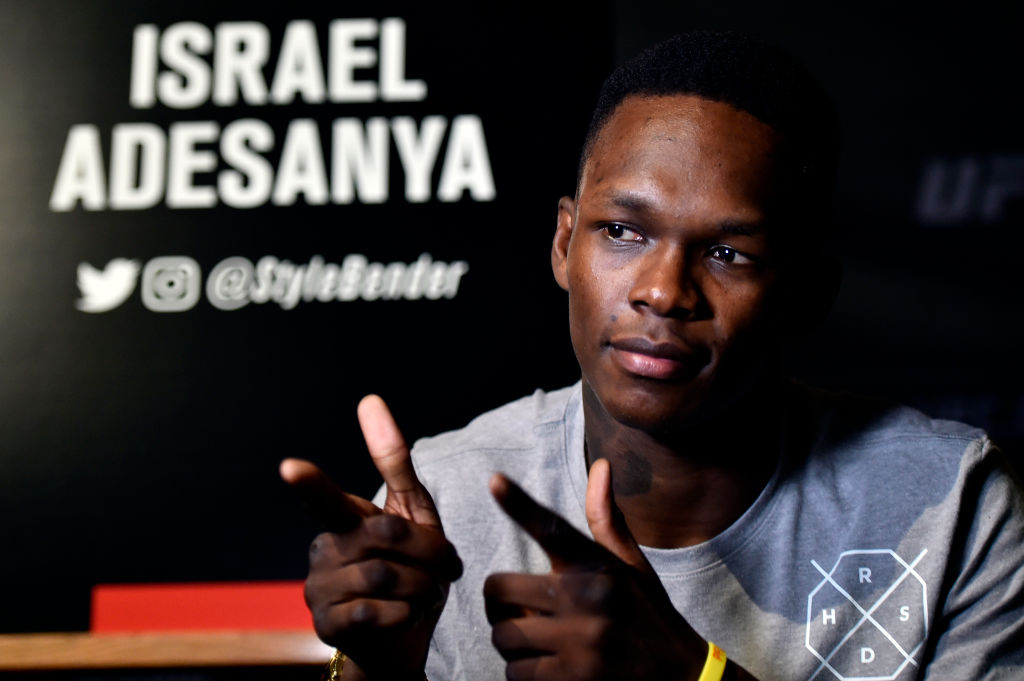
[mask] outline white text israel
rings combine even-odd
[[[154,25],[140,25],[134,30],[128,103],[135,112],[162,107],[177,110],[206,106],[200,119],[158,123],[138,120],[113,124],[109,131],[87,121],[68,128],[48,206],[54,211],[142,210],[162,205],[174,209],[208,209],[220,204],[239,209],[270,205],[382,204],[390,200],[420,202],[491,201],[497,196],[482,120],[477,114],[433,115],[394,115],[394,103],[426,101],[428,90],[425,80],[406,77],[405,22],[398,18],[383,19],[336,19],[326,27],[327,51],[321,53],[316,24],[303,20],[288,22],[275,52],[269,28],[257,22],[224,22],[211,28],[195,22],[178,22],[162,31]],[[339,104],[389,102],[388,116],[340,115]],[[261,108],[294,105],[305,114],[301,117],[272,123],[254,115]],[[241,112],[235,116],[211,113],[210,105]],[[323,105],[324,116],[311,115],[309,105]]]

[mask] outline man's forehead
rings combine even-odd
[[[727,128],[734,131],[743,130],[749,135],[776,137],[777,133],[772,127],[752,114],[729,103],[694,94],[682,93],[663,95],[631,95],[624,98],[605,121],[594,142],[606,137],[610,128],[614,134],[636,131],[648,127],[663,130],[673,127],[683,130],[702,128]]]
[[[773,152],[781,140],[775,130],[752,115],[728,104],[693,95],[667,95],[663,96],[630,96],[623,100],[604,124],[595,138],[585,161],[584,170],[596,160],[603,162],[621,158],[624,150],[634,151],[641,148],[647,153],[676,154],[682,163],[693,157],[685,151],[714,155],[733,154],[763,154]],[[607,158],[610,150],[613,158]]]
[[[774,174],[774,156],[778,138],[774,130],[749,114],[724,103],[690,95],[630,97],[623,101],[606,123],[597,137],[584,165],[577,198],[586,197],[623,208],[642,210],[664,202],[666,195],[684,193],[691,200],[700,200],[699,194],[727,194],[749,199],[763,198],[769,176]]]

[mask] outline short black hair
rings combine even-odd
[[[792,55],[751,36],[732,31],[695,31],[677,35],[651,47],[616,69],[603,84],[587,133],[579,166],[579,180],[594,143],[602,129],[622,101],[631,96],[693,95],[728,104],[752,115],[775,130],[782,137],[788,189],[783,200],[802,217],[829,222],[835,185],[839,151],[839,125],[837,111],[829,95],[804,66]]]

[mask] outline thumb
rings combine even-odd
[[[653,570],[631,533],[620,511],[613,500],[611,486],[611,468],[607,459],[602,458],[597,460],[591,465],[586,493],[585,508],[588,525],[596,542],[615,555],[619,559],[642,572],[653,574]]]
[[[386,487],[385,511],[401,516],[416,523],[441,529],[441,522],[432,498],[415,473],[408,447],[391,413],[383,399],[376,395],[368,395],[361,400],[357,408],[357,415],[368,450],[375,466],[382,476]]]

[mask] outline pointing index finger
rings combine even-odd
[[[291,486],[311,509],[316,518],[322,522],[329,531],[345,533],[353,529],[366,517],[380,513],[380,509],[367,500],[345,493],[322,471],[313,463],[300,459],[290,458],[282,461],[279,470],[282,479]]]
[[[420,487],[419,481],[416,477],[405,441],[390,411],[382,398],[377,395],[367,395],[358,403],[357,416],[370,454],[385,482],[393,491],[401,493],[412,492]]]
[[[574,569],[587,569],[607,565],[611,556],[607,551],[581,533],[562,517],[537,502],[517,485],[502,474],[495,474],[490,481],[490,491],[502,509],[534,539],[548,555],[555,571],[570,571]]]
[[[390,411],[382,398],[371,394],[362,399],[357,408],[357,415],[369,453],[387,488],[386,509],[421,524],[441,528],[441,522],[431,496],[416,475],[409,449]]]

